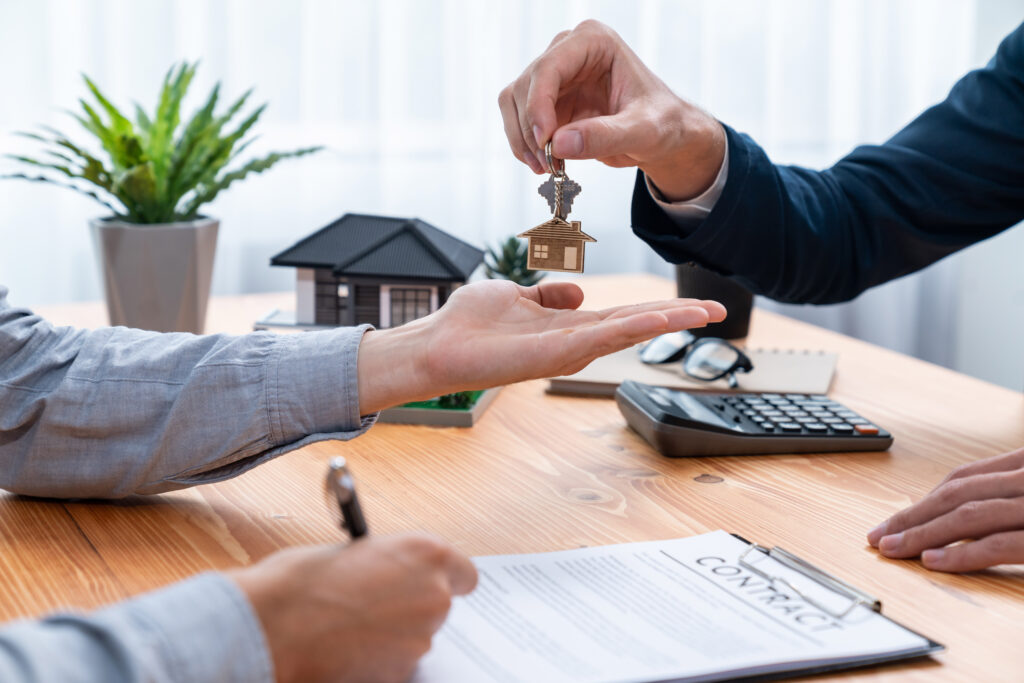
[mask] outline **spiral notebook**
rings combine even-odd
[[[661,365],[646,365],[639,360],[636,346],[597,359],[584,369],[573,375],[551,378],[548,392],[562,394],[612,397],[619,384],[628,379],[647,384],[675,389],[727,391],[731,389],[725,379],[707,383],[691,379],[683,371],[680,363]],[[838,358],[836,353],[817,350],[773,349],[744,349],[755,368],[750,372],[736,374],[738,385],[734,391],[814,394],[826,394],[830,388]]]

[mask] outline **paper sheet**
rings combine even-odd
[[[421,662],[413,683],[488,682],[583,682],[699,680],[716,672],[757,673],[793,668],[791,663],[814,660],[826,662],[881,653],[927,650],[929,641],[863,606],[838,620],[794,595],[787,595],[736,562],[747,545],[729,534],[719,531],[690,538],[579,549],[552,553],[480,557],[475,559],[480,575],[479,587],[469,596],[456,599],[447,622],[435,638],[432,650]],[[797,587],[831,609],[838,596],[807,580]],[[765,556],[756,565],[791,579],[783,565]]]

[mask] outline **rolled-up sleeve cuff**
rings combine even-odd
[[[372,327],[363,325],[358,327],[287,335],[282,337],[275,350],[274,358],[268,369],[267,396],[271,439],[276,446],[330,438],[348,439],[369,428],[377,415],[361,416],[359,410],[358,383],[358,353],[363,334]]]

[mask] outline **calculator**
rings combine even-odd
[[[652,386],[633,381],[624,381],[615,393],[617,403],[628,424],[662,454],[670,457],[887,450],[893,442],[892,435],[874,423],[824,395],[761,393],[719,393],[691,392]]]

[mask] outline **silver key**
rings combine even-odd
[[[565,221],[571,209],[573,200],[581,191],[581,186],[566,176],[563,169],[560,177],[553,174],[539,187],[538,192],[548,201],[549,207],[553,215]]]
[[[582,188],[579,184],[569,178],[565,172],[565,165],[563,160],[560,168],[556,166],[551,150],[551,140],[545,144],[545,154],[550,174],[549,178],[539,187],[538,192],[548,201],[549,207],[555,217],[561,220],[565,221],[571,209],[574,198],[580,194]]]

